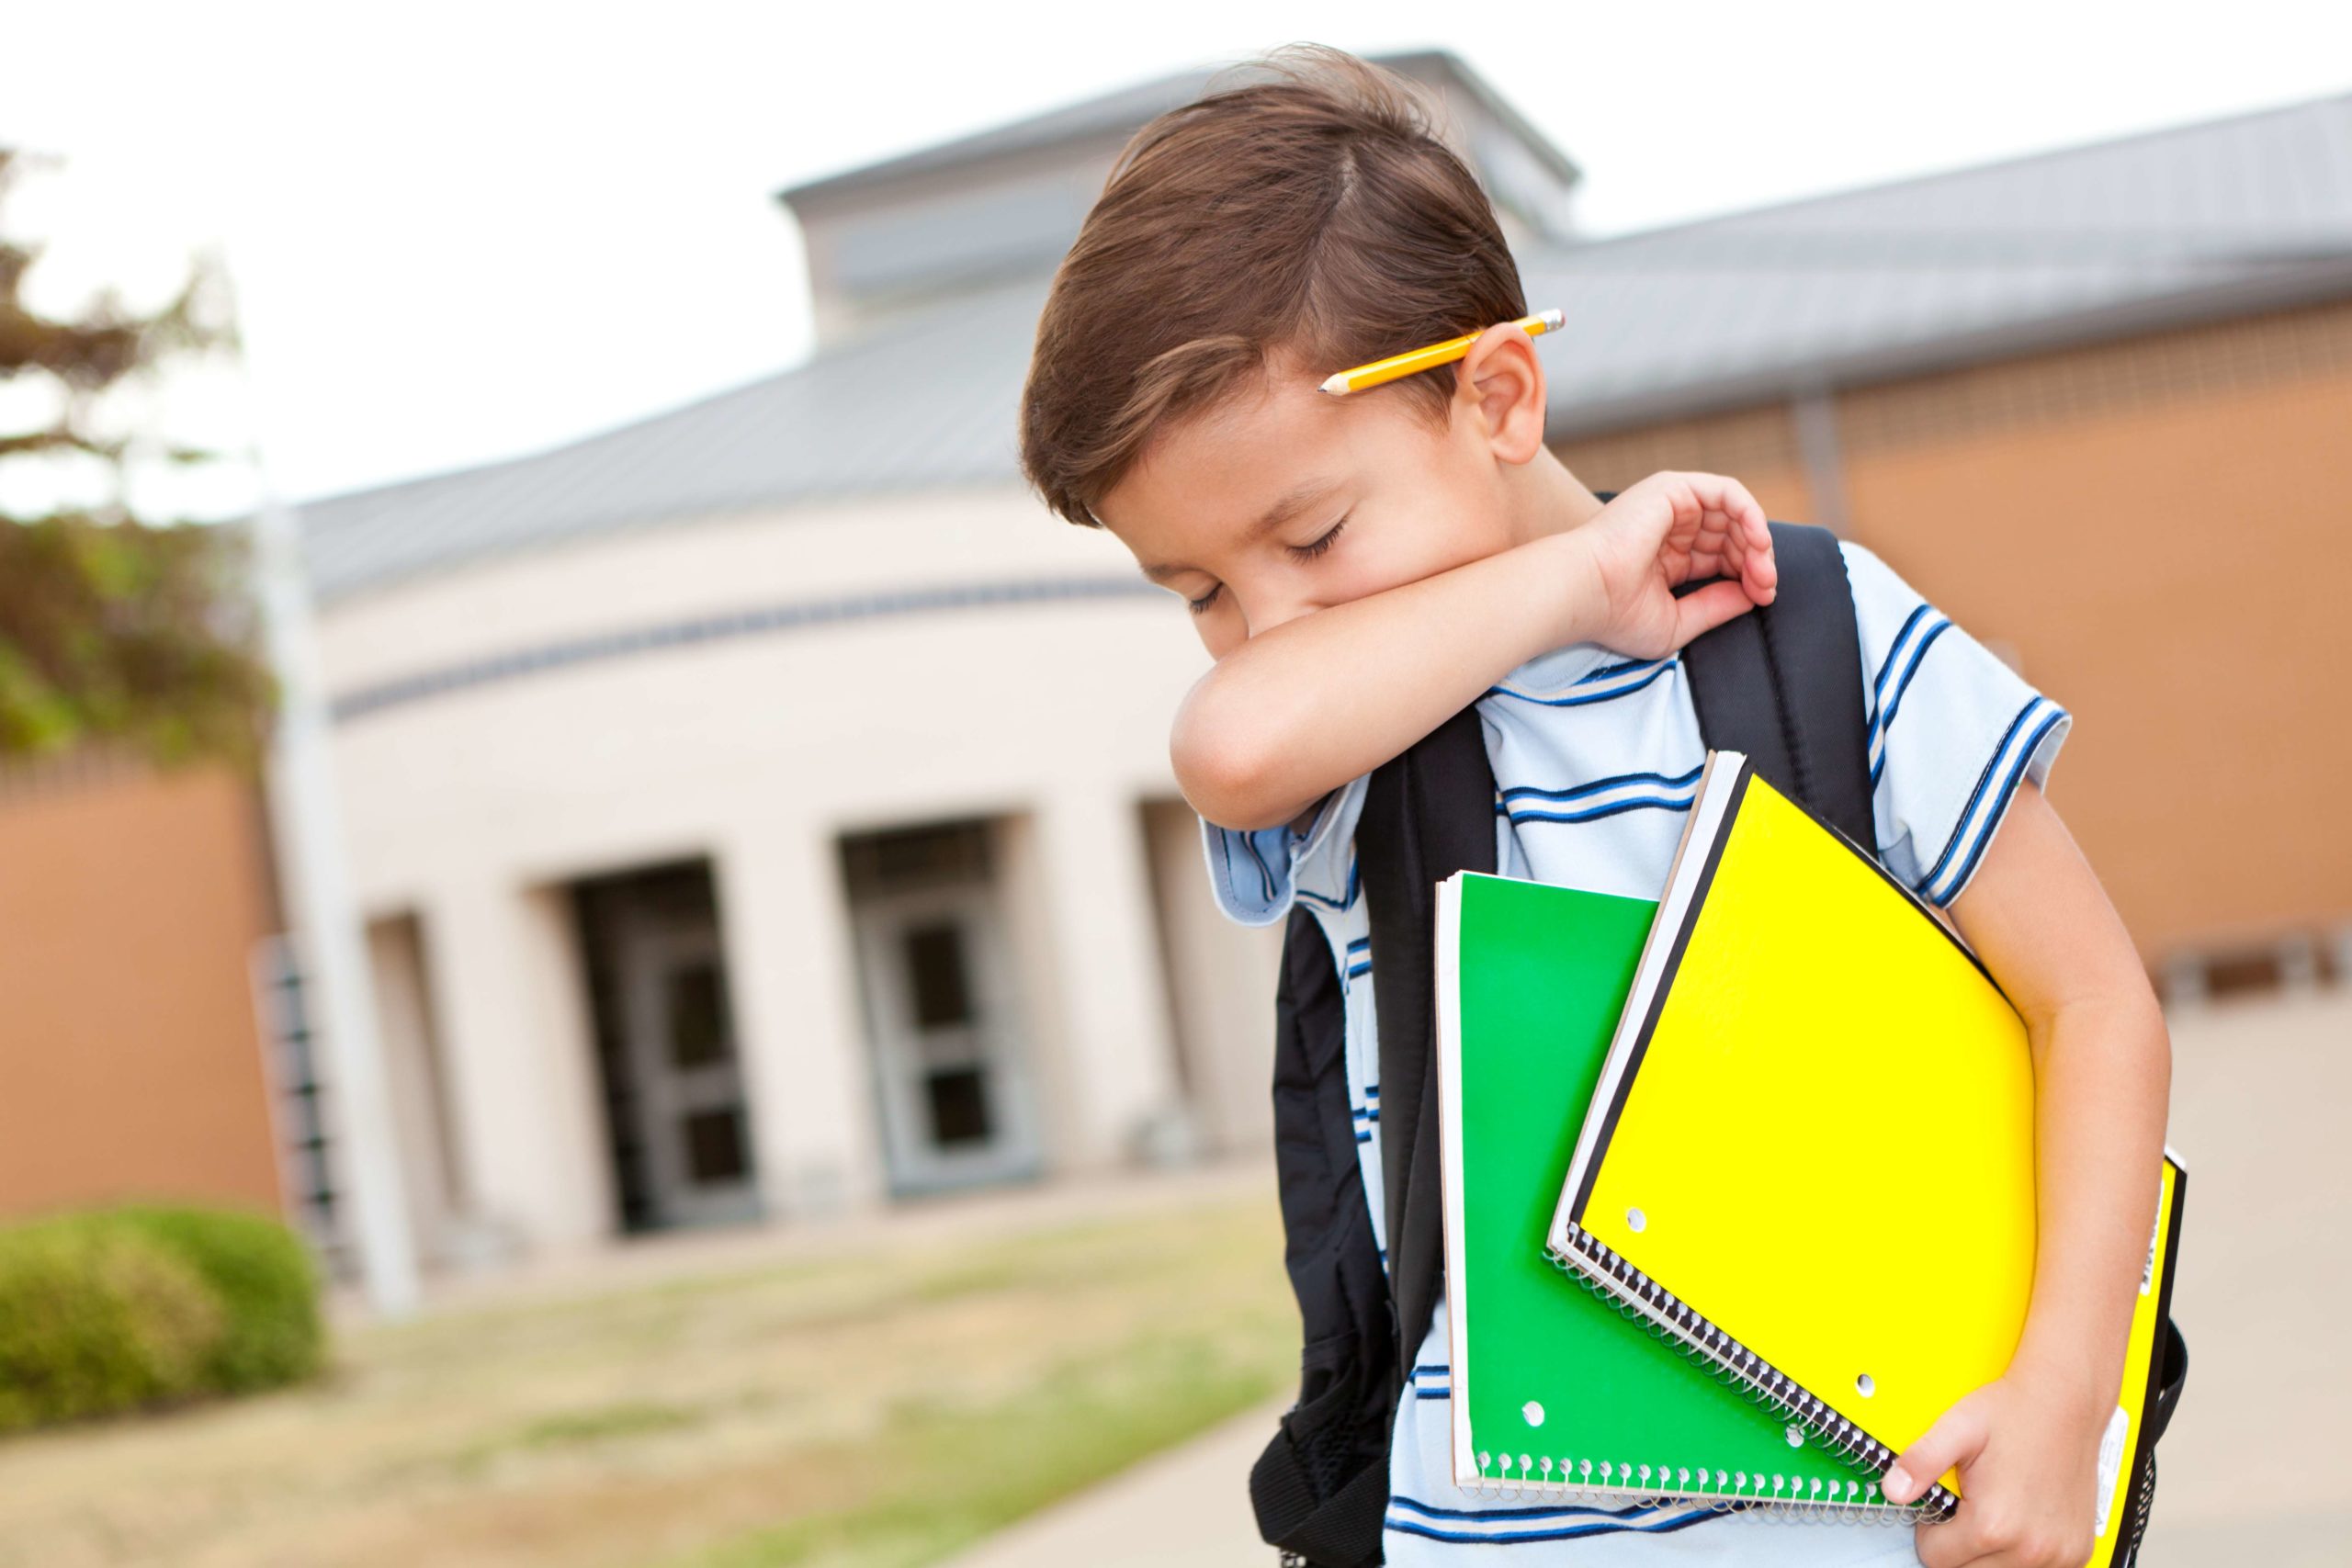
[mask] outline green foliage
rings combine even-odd
[[[164,764],[213,756],[248,764],[255,759],[273,694],[243,586],[243,535],[227,526],[148,525],[119,501],[102,513],[66,512],[31,519],[0,518],[0,757],[56,752],[90,740],[121,743]],[[61,412],[40,429],[0,432],[0,459],[91,459],[120,479],[134,443],[89,433],[91,399],[109,387],[188,355],[233,344],[232,330],[219,321],[217,269],[199,262],[177,297],[158,311],[141,316],[104,296],[74,321],[41,316],[23,301],[21,286],[39,252],[0,234],[0,388],[27,377],[51,384]],[[170,447],[160,454],[175,464],[208,460],[211,453]],[[0,147],[0,199],[19,159]]]
[[[80,1417],[276,1386],[311,1377],[324,1361],[316,1269],[305,1244],[281,1223],[258,1213],[182,1205],[127,1204],[56,1215],[0,1228],[0,1433]]]
[[[274,689],[241,612],[244,536],[219,526],[104,524],[87,516],[66,514],[21,523],[0,522],[0,755],[41,753],[95,739],[125,742],[165,764],[209,755],[248,763],[254,756]]]

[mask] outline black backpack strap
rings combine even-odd
[[[2161,1437],[2170,1423],[2184,1388],[2188,1359],[2185,1339],[2169,1314],[2158,1330],[2156,1354],[2160,1357],[2158,1382],[2144,1417],[2151,1444]]]
[[[1433,1038],[1434,885],[1458,870],[1496,871],[1495,784],[1475,702],[1372,774],[1355,837],[1363,897],[1369,901],[1370,942],[1378,1025],[1382,1150],[1389,1266],[1398,1362],[1409,1362],[1427,1329],[1443,1278]]]
[[[1692,640],[1680,651],[1702,738],[1709,749],[1743,751],[1765,777],[1874,855],[1878,853],[1868,752],[1867,709],[1854,601],[1836,535],[1825,527],[1770,522],[1779,581],[1773,604],[1748,610]],[[1678,597],[1705,586],[1704,579],[1674,589]],[[1615,491],[1594,491],[1605,502]]]
[[[1387,1494],[1388,1441],[1399,1378],[1385,1277],[1375,1247],[1357,1153],[1345,1064],[1344,999],[1329,942],[1314,915],[1301,904],[1288,917],[1277,987],[1273,1089],[1276,1163],[1289,1276],[1300,1312],[1304,1339],[1299,1394],[1251,1470],[1249,1489],[1261,1538],[1307,1563],[1344,1568],[1378,1562]]]
[[[1295,1561],[1319,1568],[1366,1568],[1382,1561],[1384,1523],[1389,1494],[1386,1451],[1359,1466],[1331,1496],[1317,1500],[1313,1475],[1290,1431],[1291,1416],[1284,1416],[1284,1425],[1250,1471],[1249,1484],[1262,1539],[1283,1551],[1285,1562]],[[1336,1389],[1326,1399],[1341,1397]]]
[[[1371,775],[1354,840],[1363,897],[1366,900],[1378,1018],[1386,1269],[1372,1242],[1343,1065],[1343,1002],[1328,943],[1310,912],[1292,911],[1276,998],[1275,1144],[1289,1269],[1305,1327],[1301,1395],[1251,1471],[1250,1492],[1262,1538],[1308,1563],[1345,1568],[1379,1562],[1388,1493],[1388,1450],[1396,1406],[1443,1279],[1436,1121],[1433,973],[1435,882],[1457,870],[1496,870],[1495,785],[1475,702]]]

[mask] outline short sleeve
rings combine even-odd
[[[1246,926],[1267,926],[1283,919],[1299,898],[1336,911],[1351,906],[1360,890],[1353,854],[1353,833],[1368,784],[1368,773],[1329,794],[1310,826],[1303,831],[1283,824],[1250,831],[1227,828],[1202,819],[1204,856],[1215,899],[1226,917]]]
[[[1886,868],[1939,908],[1952,903],[1972,878],[2020,782],[2030,777],[2041,788],[2072,723],[2070,715],[1935,607],[1868,548],[1847,541],[1840,545],[1854,593],[1862,662],[1876,832]]]

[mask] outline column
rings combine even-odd
[[[821,1217],[880,1203],[886,1189],[870,1069],[858,998],[850,920],[833,836],[813,823],[787,818],[742,828],[717,846],[714,874],[759,1184],[769,1214]]]
[[[1128,790],[1108,784],[1067,787],[1046,799],[1038,813],[1039,837],[1065,1046],[1062,1078],[1075,1101],[1067,1121],[1074,1134],[1073,1163],[1096,1166],[1127,1163],[1148,1154],[1182,1111],[1174,1071],[1172,1030],[1150,889],[1141,814]]]
[[[526,888],[488,878],[436,888],[424,904],[424,931],[458,1146],[472,1217],[507,1229],[530,1251],[561,1251],[594,1245],[616,1229],[614,1184],[581,976],[561,890]]]

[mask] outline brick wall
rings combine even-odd
[[[2352,567],[2352,301],[2160,333],[1836,393],[1833,480],[1850,531],[1975,635],[2015,657],[2025,675],[2075,713],[2075,728],[2052,775],[2051,794],[2154,964],[2187,953],[2246,946],[2352,921],[2352,820],[2339,802],[2352,754],[2352,616],[2342,602]],[[1657,468],[1702,468],[1737,474],[1775,517],[1815,521],[1820,510],[1794,412],[1776,405],[1582,439],[1561,446],[1562,458],[1591,487],[1615,489]]]
[[[11,772],[0,779],[0,1215],[21,1214],[142,1195],[218,1201],[282,1212],[249,964],[255,942],[273,927],[256,794],[251,784],[222,767],[200,767],[157,775],[132,764],[99,762]]]

